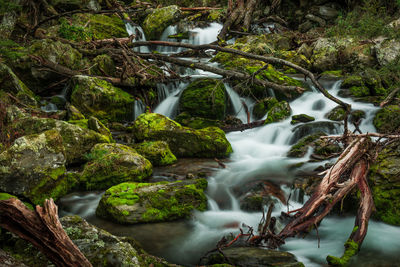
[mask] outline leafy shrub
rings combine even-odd
[[[91,38],[91,34],[86,31],[84,27],[74,25],[68,22],[68,20],[64,18],[62,18],[58,21],[60,22],[60,27],[58,31],[58,34],[63,38],[74,41],[85,41]]]

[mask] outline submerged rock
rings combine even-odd
[[[171,151],[167,143],[163,141],[151,141],[149,142],[145,142],[135,145],[134,147],[138,152],[138,153],[142,155],[147,159],[155,166],[160,166],[169,165],[175,163],[177,160],[175,156]]]
[[[257,102],[254,106],[253,111],[253,115],[256,119],[260,119],[265,116],[270,109],[276,104],[278,103],[278,100],[274,97],[267,97],[269,98],[265,98]]]
[[[152,141],[157,141],[159,140],[167,142],[173,154],[177,156],[196,157],[227,157],[232,151],[231,145],[226,138],[224,133],[221,129],[214,127],[210,127],[199,130],[190,129],[182,126],[176,122],[162,115],[155,113],[144,113],[137,118],[133,126],[133,135],[138,142],[145,140]]]
[[[128,93],[119,88],[115,87],[106,81],[92,77],[79,75],[74,77],[72,81],[74,85],[71,97],[71,103],[81,111],[86,116],[94,116],[102,121],[109,122],[131,120],[133,117],[133,112],[134,98]]]
[[[396,132],[400,127],[400,107],[397,105],[388,105],[378,111],[374,118],[373,123],[379,133],[383,133],[390,134]]]
[[[391,144],[381,151],[375,163],[370,167],[369,182],[373,195],[376,212],[374,216],[378,219],[390,224],[396,225],[400,225],[400,147],[400,142],[398,141]]]
[[[230,247],[223,250],[224,255],[218,252],[210,254],[204,259],[203,258],[202,264],[206,265],[219,264],[232,264],[235,266],[257,267],[260,266],[280,266],[301,267],[305,266],[302,263],[297,261],[294,255],[288,252],[273,250],[266,249],[257,247]]]
[[[0,190],[6,192],[27,198],[35,204],[42,204],[43,200],[51,197],[55,199],[67,193],[76,181],[68,180],[65,175],[66,169],[66,155],[62,137],[58,131],[54,130],[50,130],[39,134],[34,134],[21,137],[15,140],[12,146],[0,154]]]
[[[149,222],[169,221],[178,219],[188,217],[194,209],[204,211],[207,206],[207,199],[204,193],[208,182],[204,179],[196,180],[183,180],[175,182],[141,183],[122,183],[107,190],[103,196],[96,210],[96,214],[101,217],[125,224],[131,224]]]
[[[88,190],[92,190],[105,189],[123,182],[133,181],[135,182],[139,182],[144,180],[152,174],[152,166],[150,162],[142,156],[137,153],[133,148],[120,144],[96,144],[86,156],[89,161],[85,166],[81,178],[82,182],[84,182]]]
[[[345,118],[346,113],[345,109],[341,106],[337,106],[326,114],[325,117],[329,119],[329,120],[338,121],[343,121]]]
[[[154,40],[160,37],[165,28],[174,23],[178,20],[181,14],[179,7],[175,5],[155,9],[152,13],[147,16],[144,21],[142,26],[146,36],[147,40]]]
[[[222,120],[224,119],[226,111],[226,103],[225,86],[221,81],[216,79],[205,78],[203,79],[199,79],[193,82],[183,91],[179,101],[179,107],[182,112],[188,112],[191,116],[211,119]]]
[[[341,124],[337,122],[325,121],[318,121],[316,122],[310,122],[299,125],[292,129],[293,133],[293,134],[291,138],[290,139],[289,144],[293,144],[295,143],[302,138],[308,135],[311,135],[316,133],[323,132],[329,135],[334,134],[338,134],[340,129]]]
[[[292,125],[295,124],[309,122],[314,121],[315,119],[314,117],[304,114],[297,114],[299,115],[294,115],[293,114],[291,123]]]

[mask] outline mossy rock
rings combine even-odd
[[[207,207],[207,199],[204,193],[208,182],[204,179],[198,179],[196,180],[183,180],[175,182],[141,183],[122,183],[107,190],[100,201],[99,205],[96,210],[96,214],[100,217],[110,219],[119,223],[128,224],[168,221],[189,217],[194,209],[204,211]]]
[[[100,121],[95,117],[91,116],[88,120],[87,122],[88,126],[88,129],[95,131],[104,136],[108,137],[109,142],[113,142],[114,141],[111,133],[109,129]]]
[[[175,156],[171,151],[167,143],[163,141],[152,141],[148,142],[144,142],[136,145],[134,147],[137,152],[142,155],[147,159],[155,166],[161,166],[170,165],[176,162],[177,160]]]
[[[267,97],[269,98],[265,98],[257,102],[254,106],[253,111],[253,115],[256,119],[260,119],[265,116],[270,109],[276,104],[278,103],[278,100],[274,97]]]
[[[167,142],[174,155],[186,157],[227,157],[232,151],[231,145],[226,138],[224,132],[220,129],[216,127],[208,127],[200,130],[196,130],[182,126],[178,123],[162,115],[155,113],[144,113],[137,118],[133,126],[133,134],[136,140],[140,142],[145,140],[152,141],[158,141],[158,140]]]
[[[36,134],[41,133],[47,130],[54,129],[58,131],[62,136],[63,144],[66,154],[66,159],[68,164],[77,163],[84,161],[83,155],[89,151],[96,143],[108,143],[110,141],[108,136],[104,136],[92,130],[86,129],[76,125],[63,121],[47,118],[26,117],[15,121],[12,126],[13,131],[17,131],[26,134]]]
[[[92,61],[97,65],[89,71],[94,75],[104,76],[104,75],[113,77],[114,75],[115,77],[116,68],[114,62],[110,56],[105,54],[104,55],[100,55],[95,57]]]
[[[93,116],[104,122],[112,122],[116,121],[119,122],[133,119],[133,112],[134,98],[128,93],[119,88],[115,87],[106,81],[92,77],[79,75],[73,77],[72,84],[73,82],[73,87],[71,97],[71,104],[77,108],[86,116]]]
[[[34,107],[36,107],[38,104],[39,97],[34,94],[17,76],[8,66],[3,63],[0,63],[0,83],[1,85],[0,90],[4,91],[13,95],[24,104]]]
[[[17,199],[19,198],[15,196],[7,193],[1,193],[0,191],[0,201],[5,200],[9,200],[7,199],[13,198]],[[27,202],[22,202],[26,205],[25,206],[32,210],[34,210],[33,206],[31,206],[33,205]],[[1,227],[0,229],[0,236],[1,234]]]
[[[179,7],[175,5],[155,9],[152,13],[147,16],[144,21],[142,26],[146,36],[147,40],[155,40],[160,37],[165,28],[174,23],[177,22],[181,15]]]
[[[374,118],[373,123],[379,133],[381,133],[390,134],[395,132],[399,129],[400,125],[400,107],[397,105],[388,105],[378,111]]]
[[[370,167],[369,180],[373,196],[376,209],[376,213],[372,216],[389,224],[400,226],[400,142],[396,141],[395,143],[389,145],[382,150],[374,164]]]
[[[226,111],[226,104],[225,86],[221,81],[216,79],[205,78],[203,79],[199,79],[193,82],[183,91],[179,101],[179,109],[183,112],[188,112],[190,115],[204,118],[221,120],[224,119]]]
[[[186,126],[195,129],[201,129],[209,127],[221,127],[223,126],[223,122],[219,120],[207,119],[208,118],[195,117],[191,116],[188,112],[183,112],[176,116],[174,120],[184,126]]]
[[[291,113],[291,109],[289,103],[285,101],[281,101],[273,105],[271,109],[269,110],[265,123],[266,124],[277,122],[287,119],[290,115]]]
[[[321,132],[306,136],[300,139],[297,143],[293,145],[287,154],[288,157],[300,158],[305,156],[310,146],[314,146],[313,145],[317,139],[318,140],[321,136],[325,136],[326,134],[322,132]]]
[[[325,117],[329,119],[329,120],[338,121],[343,121],[345,118],[346,114],[346,110],[341,106],[336,106],[336,107],[326,114]]]
[[[81,120],[86,119],[84,115],[74,106],[69,103],[68,102],[66,106],[67,114],[67,119],[70,120]]]
[[[136,182],[140,182],[149,177],[152,173],[152,164],[142,156],[137,153],[133,148],[120,144],[96,144],[86,156],[89,161],[85,166],[80,180],[85,184],[87,190],[94,190],[105,189],[120,183],[129,181]]]
[[[293,115],[292,118],[291,124],[294,125],[294,124],[310,122],[315,120],[315,118],[306,114],[300,114],[296,115]]]
[[[0,154],[0,190],[19,196],[23,196],[29,199],[33,204],[42,204],[46,198],[51,198],[56,199],[67,193],[77,182],[64,175],[66,171],[66,155],[63,143],[63,138],[57,130],[49,130],[39,134],[27,135],[16,139],[12,146]]]

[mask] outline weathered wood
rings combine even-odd
[[[389,95],[380,103],[380,107],[383,107],[392,101],[396,95],[400,90],[400,87],[398,87],[391,91]]]
[[[77,266],[88,267],[92,265],[80,251],[78,247],[73,243],[63,229],[61,224],[58,218],[57,207],[52,199],[44,201],[43,207],[36,206],[36,212],[29,209],[18,199],[12,198],[11,199],[0,201],[0,226],[6,229],[24,239],[30,242],[37,248],[52,262],[57,266],[65,267],[70,266]]]

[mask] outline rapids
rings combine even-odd
[[[208,211],[195,213],[192,219],[174,222],[136,225],[130,226],[119,225],[97,218],[94,213],[103,192],[75,193],[65,197],[60,202],[61,215],[70,214],[80,215],[92,223],[114,234],[131,236],[138,240],[149,253],[166,258],[169,262],[194,266],[205,252],[215,247],[216,242],[224,235],[238,232],[238,226],[244,223],[256,229],[263,213],[259,212],[250,213],[241,210],[233,190],[251,181],[265,180],[280,184],[287,198],[290,192],[289,186],[294,179],[296,173],[288,168],[294,164],[307,161],[311,151],[303,158],[295,159],[286,157],[287,150],[302,136],[296,135],[296,126],[290,125],[290,118],[284,121],[245,131],[228,133],[227,137],[234,150],[226,169],[218,169],[214,162],[215,167],[209,162],[205,165],[212,173],[207,191],[209,207]],[[354,224],[354,215],[346,216],[330,216],[324,219],[319,228],[320,248],[314,231],[305,238],[289,238],[281,249],[292,253],[307,266],[321,266],[326,264],[325,259],[327,255],[341,256],[344,249],[343,245],[350,234]],[[360,252],[351,263],[355,266],[375,266],[381,264],[387,266],[398,265],[397,256],[400,251],[398,239],[400,235],[400,227],[390,226],[380,222],[370,221],[368,233]],[[329,111],[334,108],[335,104],[313,89],[290,103],[292,115],[307,114],[315,117],[316,121],[312,130],[317,132],[321,127],[329,134],[340,134],[343,130],[343,125],[336,123],[317,124],[319,122],[330,122],[324,116]],[[173,118],[176,114],[180,95],[189,82],[181,82],[174,84],[158,84],[159,105],[154,111]],[[351,104],[354,110],[362,110],[367,114],[359,128],[364,132],[375,132],[372,120],[377,108],[371,104],[356,102],[338,96],[341,82],[329,80],[322,83],[331,94]],[[200,44],[215,41],[221,25],[213,23],[208,28],[194,28],[189,30],[189,43]],[[248,119],[240,101],[245,101],[250,108],[255,102],[249,99],[242,99],[229,85],[225,84],[235,115],[244,122]],[[219,76],[198,70],[185,70],[183,74],[194,78]],[[326,163],[336,161],[333,159],[329,161],[314,163],[306,163],[296,170],[306,172]],[[161,40],[177,41],[168,39],[170,35],[177,33],[177,26],[169,26],[164,33]],[[290,210],[302,207],[300,198],[292,197],[289,203]],[[284,205],[276,205],[272,215],[277,216],[288,208]],[[182,51],[176,48],[158,48],[159,53],[174,53]],[[138,104],[135,110],[135,118],[145,109]],[[130,32],[143,32],[137,27],[127,26]]]

